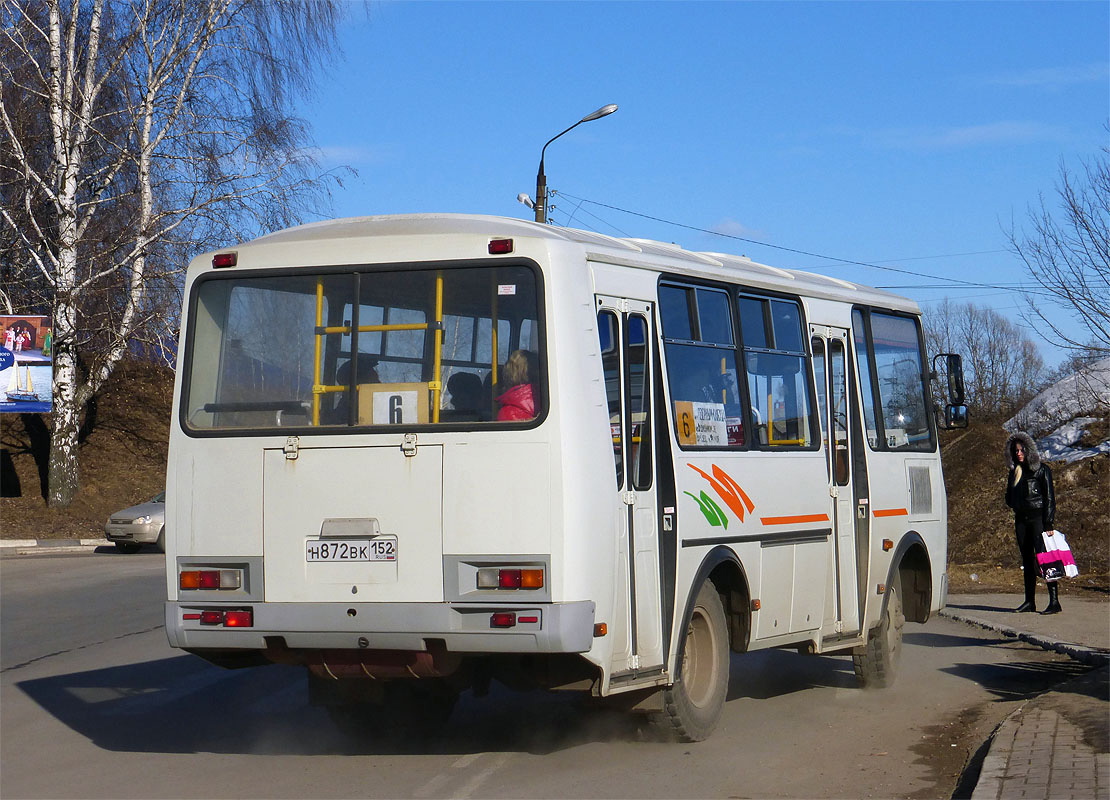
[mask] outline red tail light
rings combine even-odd
[[[522,571],[519,569],[501,569],[499,573],[499,588],[506,589],[513,589],[521,587],[522,579]]]
[[[513,612],[496,612],[491,614],[490,623],[490,628],[509,628],[515,626],[516,622],[516,614]]]
[[[183,613],[183,620],[198,620],[203,625],[212,625],[228,627],[253,627],[253,613],[251,609],[245,610],[204,610],[198,613]]]
[[[253,627],[253,614],[251,610],[241,610],[239,611],[227,611],[225,615],[225,619],[224,623],[226,627]]]

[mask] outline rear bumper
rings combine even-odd
[[[166,629],[170,646],[189,649],[209,648],[255,650],[266,649],[278,636],[289,649],[355,649],[427,651],[427,640],[441,640],[449,653],[584,653],[592,647],[595,608],[593,602],[482,605],[454,603],[387,603],[359,604],[315,603],[185,603],[172,601],[165,604]],[[197,620],[184,620],[182,615],[215,608],[250,608],[253,612],[253,628],[238,628],[201,625]],[[536,622],[521,622],[510,628],[491,628],[490,620],[492,612],[516,612],[518,618],[537,618]]]

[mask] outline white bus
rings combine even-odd
[[[389,729],[390,719],[444,720],[460,691],[485,692],[490,682],[584,691],[654,715],[681,740],[702,740],[718,722],[728,687],[729,653],[776,647],[852,656],[861,683],[883,686],[894,678],[904,619],[923,622],[946,601],[946,503],[936,428],[962,422],[958,356],[949,357],[950,405],[935,416],[917,304],[911,300],[837,279],[761,265],[744,258],[491,216],[415,215],[348,219],[301,226],[195,259],[188,269],[167,478],[167,630],[170,644],[229,668],[279,662],[307,666],[310,700],[326,706],[343,726]]]

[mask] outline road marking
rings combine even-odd
[[[462,757],[452,764],[452,768],[464,768],[480,758],[485,753],[472,753],[474,754],[469,754]]]
[[[464,770],[487,755],[493,757],[492,763],[471,776],[457,789],[449,792],[450,797],[465,800],[471,797],[486,780],[503,767],[510,757],[509,753],[496,753],[481,752],[464,755],[451,764],[452,770]],[[454,784],[461,777],[453,771],[447,771],[437,775],[413,791],[414,798],[432,797],[438,795],[447,784]]]
[[[509,753],[501,753],[496,756],[495,762],[487,768],[475,775],[454,794],[454,797],[461,798],[470,798],[479,787],[490,777],[497,771],[503,767],[510,757]]]

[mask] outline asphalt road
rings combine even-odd
[[[907,625],[900,678],[891,690],[859,691],[848,659],[773,651],[733,656],[729,697],[721,725],[710,740],[693,746],[663,742],[636,716],[601,708],[578,697],[497,689],[481,700],[465,694],[440,735],[412,740],[388,735],[371,742],[354,742],[338,732],[324,712],[308,705],[303,672],[290,666],[224,671],[168,647],[162,627],[162,555],[100,553],[82,555],[0,558],[0,795],[5,798],[244,797],[509,797],[932,798],[953,796],[964,768],[1003,717],[1028,695],[1048,688],[1083,670],[1065,658],[946,619]]]

